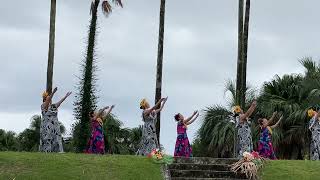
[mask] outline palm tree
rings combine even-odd
[[[90,119],[88,114],[96,108],[96,98],[95,94],[96,90],[95,85],[95,77],[94,73],[95,67],[94,63],[95,51],[96,31],[97,27],[98,9],[100,2],[100,0],[93,0],[91,4],[91,19],[90,23],[88,39],[88,43],[86,57],[83,67],[84,67],[82,79],[80,81],[80,85],[79,92],[76,98],[74,112],[75,116],[78,121],[74,124],[73,137],[73,142],[78,152],[82,152],[86,148],[86,144],[88,139],[90,135],[90,127],[89,129]],[[101,6],[103,13],[107,16],[112,12],[112,8],[110,0],[102,0]],[[121,0],[111,0],[115,5],[122,7],[123,5]]]
[[[238,46],[237,65],[237,69],[236,88],[236,104],[241,106],[241,98],[243,95],[242,91],[241,93],[242,77],[243,72],[242,74],[243,67],[242,69],[243,63],[242,59],[243,39],[243,18],[244,4],[244,0],[239,0],[238,20]]]
[[[248,45],[249,26],[250,12],[250,0],[246,0],[245,13],[245,18],[244,23],[243,34],[242,39],[243,37],[242,48],[242,63],[243,61],[242,68],[242,81],[241,88],[240,92],[243,93],[240,101],[242,106],[243,106],[246,98],[245,97],[245,89],[247,85],[246,84],[247,65],[247,61]]]
[[[163,53],[164,37],[164,33],[165,13],[165,6],[166,0],[161,0],[160,7],[160,14],[159,27],[158,46],[157,66],[156,81],[156,82],[155,103],[159,101],[161,98],[162,83],[162,79],[163,59]],[[159,146],[160,144],[160,122],[161,116],[159,111],[157,118],[156,129],[156,131],[158,140]]]
[[[130,141],[131,143],[129,144],[130,148],[132,148],[133,153],[136,153],[137,152],[139,147],[140,147],[141,138],[142,136],[142,131],[143,127],[141,124],[139,127],[133,128],[130,130],[131,134],[130,137]]]
[[[244,10],[244,0],[239,0],[238,23],[238,52],[237,69],[237,73],[236,92],[237,96],[236,97],[236,103],[242,107],[246,106],[245,105],[246,80],[247,62],[248,40],[249,30],[250,8],[250,0],[246,0],[245,9],[245,13]],[[244,15],[245,19],[243,20]]]
[[[50,24],[49,43],[48,59],[47,72],[47,82],[46,89],[48,93],[51,93],[52,91],[52,85],[53,73],[54,55],[55,36],[55,28],[56,10],[56,0],[51,0],[50,19]]]
[[[161,0],[160,7],[160,14],[159,27],[158,46],[157,66],[156,79],[156,84],[155,99],[155,103],[159,101],[161,98],[162,82],[162,78],[163,58],[163,53],[164,37],[164,33],[165,13],[165,6],[166,0]],[[157,117],[156,130],[158,140],[159,146],[160,144],[160,112],[159,112]]]
[[[301,159],[309,154],[310,134],[308,127],[308,122],[311,118],[308,118],[306,113],[309,108],[317,106],[317,105],[320,100],[320,65],[316,64],[311,58],[305,58],[300,61],[306,70],[303,75],[285,75],[282,77],[277,76],[270,82],[265,83],[263,87],[261,96],[259,98],[259,103],[260,105],[258,110],[263,114],[269,114],[274,111],[283,111],[285,119],[283,120],[282,127],[277,130],[276,135],[273,136],[275,147],[279,147],[277,154],[281,157],[289,159]]]
[[[219,157],[232,157],[234,153],[235,147],[235,124],[230,122],[233,120],[231,109],[236,103],[236,92],[235,83],[229,80],[226,84],[225,90],[225,94],[230,96],[227,102],[228,107],[224,107],[220,105],[216,105],[209,107],[204,110],[205,114],[200,128],[197,133],[197,147],[196,147],[198,155],[204,156]],[[249,87],[246,90],[246,107],[248,108],[251,103],[255,97],[256,91]]]
[[[140,126],[136,128],[130,129],[126,128],[122,128],[123,124],[119,119],[113,115],[111,114],[112,115],[108,115],[105,119],[105,123],[103,124],[103,128],[105,136],[106,153],[107,152],[111,154],[135,154],[139,146],[140,141],[142,134],[142,126]]]

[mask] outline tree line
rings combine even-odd
[[[303,74],[288,74],[281,77],[277,75],[271,80],[264,83],[260,91],[251,87],[247,87],[245,92],[246,96],[244,110],[248,108],[253,99],[257,99],[258,103],[258,107],[251,119],[254,145],[256,150],[260,129],[257,122],[258,117],[271,117],[272,113],[276,111],[281,112],[284,118],[279,127],[272,132],[273,143],[277,156],[281,159],[309,159],[310,139],[311,134],[308,128],[309,118],[306,112],[313,107],[314,110],[319,109],[320,95],[320,64],[315,61],[311,58],[303,58],[300,62],[305,70]],[[200,128],[197,133],[196,139],[193,143],[194,155],[197,156],[222,157],[233,157],[235,125],[231,121],[233,120],[232,107],[236,105],[236,92],[235,83],[231,81],[226,83],[225,93],[230,97],[227,106],[218,105],[213,105],[204,110],[205,114]]]
[[[103,128],[105,136],[106,148],[106,152],[110,154],[135,154],[139,146],[142,134],[142,127],[128,128],[123,127],[123,123],[114,115],[108,115],[104,120],[105,122]],[[0,129],[0,151],[17,151],[36,152],[39,150],[40,134],[41,115],[36,115],[31,118],[30,127],[18,134],[11,131],[7,131]],[[63,139],[63,145],[65,152],[77,152],[77,147],[73,137],[79,136],[73,133],[71,137],[66,136]],[[61,123],[60,127],[62,135],[66,135],[66,130],[63,124]]]

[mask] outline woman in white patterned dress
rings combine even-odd
[[[248,118],[251,116],[255,109],[257,105],[257,102],[255,101],[254,100],[247,112],[245,113],[241,110],[242,111],[238,114],[236,114],[236,126],[238,130],[237,133],[237,141],[238,145],[237,146],[238,158],[240,158],[242,157],[244,152],[250,152],[253,150],[252,137],[251,130],[250,126],[248,122]]]
[[[48,153],[53,152],[63,152],[62,139],[61,133],[60,130],[60,123],[58,120],[58,109],[62,103],[67,97],[71,95],[71,92],[68,92],[59,102],[52,104],[52,98],[58,89],[56,87],[50,95],[46,92],[43,93],[43,104],[41,105],[42,117],[40,128],[40,140],[39,151]]]
[[[157,102],[155,106],[150,108],[150,106],[146,99],[143,99],[140,104],[140,109],[143,109],[142,116],[144,123],[142,134],[142,139],[140,143],[140,147],[138,151],[137,150],[137,155],[148,156],[146,155],[150,154],[153,149],[155,149],[159,148],[159,145],[156,133],[156,127],[155,127],[157,120],[157,115],[163,108],[167,100],[167,98],[163,98]],[[156,108],[160,107],[161,108],[157,109]]]
[[[319,160],[320,156],[320,123],[319,121],[320,111],[316,112],[315,113],[315,114],[311,120],[309,122],[309,130],[311,131],[312,135],[310,150],[310,159],[313,160]]]

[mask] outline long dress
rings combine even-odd
[[[238,158],[242,158],[244,152],[252,152],[253,148],[252,140],[251,129],[249,123],[246,121],[245,121],[242,123],[240,123],[240,118],[239,115],[236,119],[236,126],[238,130],[237,132],[237,136],[238,146],[237,145]]]
[[[48,153],[53,152],[63,152],[62,138],[60,130],[60,124],[58,120],[58,109],[55,104],[51,104],[51,106],[50,104],[47,110],[46,110],[43,105],[41,106],[42,114],[42,119],[40,125],[40,140],[39,151]]]
[[[313,160],[319,160],[320,156],[320,125],[319,120],[318,120],[314,117],[310,120],[309,125],[309,130],[310,130],[312,134],[310,150],[310,159]]]
[[[178,122],[177,125],[177,137],[176,141],[175,148],[174,156],[177,157],[192,157],[192,149],[188,139],[187,132],[186,133],[187,128],[185,126],[182,122]]]
[[[105,146],[103,129],[102,124],[99,123],[96,119],[92,118],[91,119],[91,135],[87,145],[87,148],[86,153],[93,154],[105,154]]]
[[[148,115],[149,116],[144,116],[144,113],[142,113],[143,120],[144,122],[142,134],[142,138],[140,143],[140,147],[136,154],[139,155],[146,156],[150,154],[152,150],[157,149],[158,147],[158,142],[156,134],[156,130],[155,125],[157,121],[157,116],[155,112],[153,112]]]
[[[277,159],[275,155],[272,143],[272,132],[268,129],[271,127],[265,127],[261,129],[260,137],[258,145],[258,149],[259,155],[260,155],[265,158],[272,159],[272,160]]]

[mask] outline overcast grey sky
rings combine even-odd
[[[226,80],[235,78],[237,50],[237,1],[233,0],[218,1],[208,0],[197,1],[173,0],[167,2],[165,30],[165,38],[163,80],[163,94],[170,97],[162,115],[161,141],[169,154],[173,153],[176,135],[176,126],[173,116],[177,111],[189,116],[196,109],[200,110],[214,104],[225,104],[224,87]],[[125,0],[123,9],[116,8],[111,16],[105,18],[99,8],[99,33],[97,41],[98,72],[99,106],[117,104],[114,112],[124,123],[128,127],[134,127],[142,124],[139,104],[140,98],[147,97],[152,103],[154,97],[159,11],[159,0]],[[0,57],[1,61],[0,72],[0,128],[20,132],[29,126],[31,115],[40,114],[41,94],[45,88],[48,42],[50,1],[30,0],[28,1],[2,1],[0,8]],[[319,60],[320,38],[319,10],[320,2],[316,0],[301,1],[283,0],[271,0],[267,1],[252,1],[248,59],[248,82],[257,88],[277,74],[298,73],[304,72],[298,61],[301,57],[310,56]],[[57,4],[55,61],[54,68],[54,85],[59,87],[55,101],[69,90],[76,91],[75,87],[78,82],[76,76],[81,74],[79,64],[84,57],[88,27],[90,18],[89,9],[91,1],[58,0]],[[59,119],[70,129],[70,125],[74,122],[72,114],[73,96],[60,109]],[[190,140],[194,139],[195,132],[200,127],[200,119],[187,129]]]

